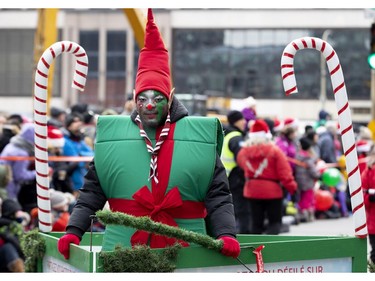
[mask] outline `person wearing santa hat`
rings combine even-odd
[[[253,234],[278,234],[281,232],[283,209],[283,204],[284,190],[293,195],[297,189],[297,184],[294,179],[291,168],[285,155],[278,146],[272,142],[272,135],[266,122],[261,119],[257,119],[252,125],[244,146],[239,152],[237,156],[237,163],[244,171],[246,180],[244,190],[244,196],[249,200],[251,217],[249,218],[252,224],[251,230]],[[264,224],[268,218],[268,225]]]
[[[223,241],[222,254],[235,258],[240,255],[240,245],[236,238],[236,225],[233,204],[225,169],[220,159],[221,148],[223,139],[223,128],[218,118],[204,117],[189,117],[187,109],[174,97],[170,76],[168,52],[165,47],[159,31],[154,21],[152,10],[148,9],[144,48],[140,52],[134,94],[136,109],[130,116],[120,115],[99,116],[97,124],[97,134],[94,159],[89,165],[89,169],[76,204],[73,209],[65,234],[58,240],[58,250],[68,260],[70,243],[79,244],[83,234],[87,231],[90,225],[90,216],[102,209],[108,200],[111,210],[137,216],[148,216],[154,221],[204,234]],[[152,248],[164,248],[177,242],[187,247],[186,242],[120,225],[107,225],[103,240],[102,251],[111,251],[119,244],[125,247],[131,247],[138,244],[148,245]]]
[[[275,139],[275,143],[284,153],[291,160],[289,163],[292,169],[292,170],[294,174],[295,165],[293,161],[295,159],[297,151],[298,145],[296,141],[297,141],[298,133],[298,122],[296,119],[292,118],[285,118],[283,122],[283,127],[280,132],[278,136]]]
[[[364,171],[367,165],[367,157],[370,151],[372,145],[372,141],[368,140],[358,139],[356,142],[357,153],[358,157],[358,164],[360,172],[361,173]]]
[[[55,161],[50,163],[51,173],[52,175],[50,184],[53,189],[63,192],[67,192],[73,194],[73,186],[72,175],[74,171],[78,166],[79,162],[73,162]],[[63,131],[53,125],[47,124],[47,138],[48,156],[63,156],[63,149],[65,142]]]
[[[273,119],[274,123],[273,128],[273,133],[275,139],[280,133],[284,125],[284,121],[279,119],[276,117]]]

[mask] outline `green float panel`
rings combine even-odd
[[[268,235],[237,235],[241,246],[241,253],[238,259],[224,256],[216,251],[200,247],[190,247],[179,249],[175,272],[257,272],[256,255],[252,252],[260,246],[265,246],[261,251],[265,272],[288,273],[367,272],[367,240],[349,236],[290,236]],[[57,250],[57,240],[65,233],[39,233],[46,241],[46,254],[38,264],[38,271],[43,272],[104,272],[100,255],[103,233],[86,233],[79,246],[71,245],[70,259],[66,260]]]

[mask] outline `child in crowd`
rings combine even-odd
[[[1,204],[0,231],[0,272],[25,272],[24,263],[25,257],[20,246],[20,239],[24,232],[24,225],[29,223],[30,218],[28,214],[22,211],[22,208],[20,204],[14,200],[10,199],[5,199]]]
[[[51,189],[50,195],[51,205],[53,220],[53,224],[52,231],[65,231],[65,229],[69,220],[70,216],[69,209],[69,202],[70,204],[68,197],[62,192]]]
[[[295,166],[295,179],[298,185],[299,199],[298,204],[301,218],[301,222],[307,221],[308,222],[313,221],[315,217],[314,187],[316,182],[320,177],[320,174],[317,168],[316,163],[316,158],[314,153],[312,150],[312,141],[306,137],[302,137],[299,141],[301,149],[297,152],[296,158],[300,164]]]

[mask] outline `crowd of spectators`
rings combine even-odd
[[[232,110],[228,114],[228,126],[224,126],[225,137],[222,160],[226,167],[232,193],[239,233],[268,234],[277,234],[286,230],[282,218],[286,216],[293,216],[293,223],[311,222],[317,219],[328,219],[346,217],[352,214],[345,162],[338,123],[328,112],[322,110],[315,122],[301,124],[297,118],[262,118],[257,116],[256,101],[252,96],[245,100],[246,106],[243,111]],[[19,237],[25,232],[38,226],[38,213],[34,156],[34,126],[33,121],[19,114],[0,113],[0,263],[0,272],[24,272],[24,257],[20,247]],[[69,219],[70,212],[79,195],[78,190],[82,185],[88,164],[87,160],[79,161],[80,156],[94,156],[94,149],[97,114],[90,110],[87,104],[77,104],[65,110],[57,107],[51,107],[47,125],[47,133],[48,155],[60,157],[76,157],[74,161],[49,161],[50,196],[53,219],[53,231],[64,231]],[[374,146],[372,133],[366,126],[354,127],[360,172],[367,171],[369,153]],[[123,113],[109,108],[98,114],[120,114],[129,115],[135,104],[130,98],[125,104]],[[105,227],[97,223],[94,227],[94,231],[103,231]]]
[[[319,112],[316,120],[302,122],[296,118],[263,118],[257,115],[256,101],[253,97],[249,97],[244,100],[244,107],[242,111],[232,110],[227,114],[228,124],[224,127],[226,135],[223,143],[231,146],[224,146],[222,159],[229,165],[228,175],[231,179],[231,171],[241,174],[238,169],[242,169],[244,173],[244,182],[240,187],[236,184],[230,184],[231,190],[235,190],[236,196],[234,202],[235,210],[250,209],[245,216],[237,215],[238,233],[270,233],[275,234],[288,231],[288,227],[283,222],[299,224],[311,222],[317,219],[333,219],[350,216],[352,212],[346,167],[339,125],[329,112],[323,110]],[[359,161],[359,169],[361,173],[366,170],[371,149],[374,145],[372,133],[366,125],[354,125],[354,130],[356,149]],[[233,138],[229,133],[235,131],[240,132],[242,137]],[[228,155],[232,155],[232,162],[228,160]],[[283,202],[282,206],[278,203],[281,198]],[[245,119],[246,125],[239,121]],[[288,162],[288,169],[283,165]],[[251,108],[251,118],[248,113]],[[235,122],[232,117],[236,115]],[[276,215],[274,210],[278,210]]]
[[[1,208],[0,217],[0,272],[23,272],[25,258],[20,247],[20,235],[38,226],[38,214],[36,174],[34,156],[34,142],[35,126],[32,120],[17,113],[5,113],[0,113],[0,204]],[[79,196],[78,189],[83,185],[83,179],[88,167],[88,160],[94,153],[95,133],[97,114],[122,114],[112,110],[106,110],[95,114],[87,104],[77,104],[67,109],[56,107],[51,107],[47,121],[47,147],[49,156],[54,156],[55,160],[49,162],[50,197],[52,221],[52,231],[64,231],[69,219],[71,210]],[[104,231],[104,226],[97,222],[93,226],[93,231]],[[124,110],[131,110],[128,100]],[[69,157],[65,162],[64,157]]]

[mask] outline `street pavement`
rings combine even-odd
[[[298,236],[343,236],[341,235],[355,236],[355,226],[354,221],[352,216],[347,217],[343,217],[334,219],[317,219],[312,222],[307,222],[296,224],[291,224],[289,228],[289,232],[284,232],[279,235]],[[368,255],[371,249],[369,243],[367,245]]]
[[[317,219],[312,222],[308,222],[300,223],[297,225],[290,225],[289,232],[283,233],[281,235],[332,235],[336,236],[345,235],[355,236],[354,225],[354,221],[352,216],[345,217],[334,219]]]

